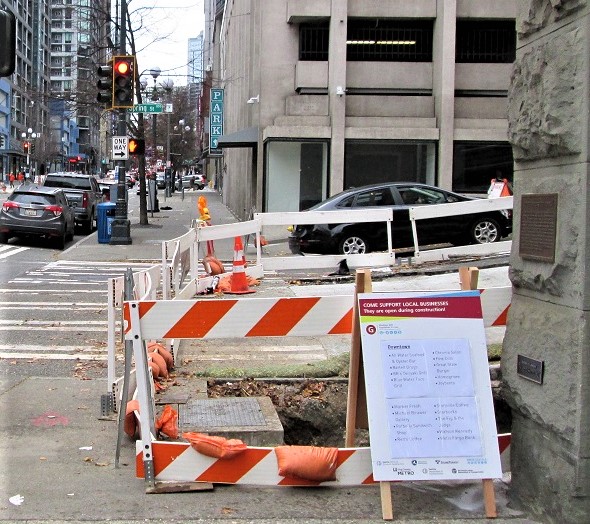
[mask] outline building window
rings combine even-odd
[[[486,194],[488,190],[492,179],[499,174],[513,183],[513,156],[510,144],[503,143],[455,142],[454,147],[453,170],[453,190],[462,193]]]
[[[305,210],[327,198],[328,176],[328,143],[316,141],[270,141],[266,147],[265,209],[268,212],[291,211]]]
[[[421,62],[432,62],[433,33],[433,20],[408,20],[386,19],[349,18],[347,29],[347,61],[354,61]]]
[[[515,20],[457,20],[456,35],[456,63],[511,63],[515,61],[516,43]]]
[[[301,23],[299,30],[299,60],[304,61],[327,61],[329,49],[329,22],[327,21],[321,21],[309,23]]]
[[[345,158],[344,189],[383,182],[416,182],[434,184],[436,175],[436,144],[432,142],[424,142],[347,140],[345,144]]]

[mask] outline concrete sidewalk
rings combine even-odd
[[[135,443],[124,437],[119,470],[114,467],[117,427],[114,420],[100,420],[100,396],[107,391],[106,379],[82,381],[72,378],[0,378],[0,404],[3,408],[0,422],[0,522],[112,522],[122,524],[140,521],[190,523],[366,524],[382,522],[379,485],[349,488],[263,488],[217,485],[213,491],[146,495],[143,479],[135,479]],[[197,197],[206,196],[213,224],[234,223],[237,218],[222,204],[220,194],[211,190],[205,190],[176,193],[165,199],[160,195],[160,213],[148,214],[149,226],[139,226],[138,209],[130,209],[132,244],[121,246],[99,244],[97,234],[89,235],[58,255],[59,260],[86,261],[161,261],[161,242],[179,237],[189,229],[191,220],[198,217]],[[454,524],[485,521],[481,482],[406,482],[392,484],[395,522],[402,524],[417,523]],[[509,478],[495,481],[498,518],[493,521],[499,524],[526,524],[539,522],[510,507],[508,502]],[[415,274],[395,277],[390,283],[401,286],[433,285],[424,274]],[[287,281],[276,277],[271,284],[289,294],[296,293]],[[217,255],[224,260],[231,260],[234,249],[215,244]],[[22,505],[15,505],[8,500],[17,494],[24,498]],[[281,239],[277,237],[275,247],[282,250]],[[315,286],[307,286],[302,292],[308,292]]]
[[[264,488],[218,485],[211,491],[149,495],[145,493],[144,481],[135,477],[135,446],[129,439],[124,438],[119,470],[114,467],[116,436],[116,422],[98,419],[98,401],[106,386],[104,380],[82,381],[75,379],[36,378],[0,380],[0,399],[4,413],[0,420],[0,521],[7,522],[139,522],[259,523],[308,524],[348,523],[365,524],[382,522],[379,487],[375,485],[349,488]],[[392,484],[395,521],[401,523],[439,523],[454,524],[485,521],[481,482],[404,482]],[[507,506],[508,483],[495,481],[495,490],[499,518],[494,521],[499,524],[522,524],[536,522]],[[13,505],[8,499],[19,494],[24,499],[21,505]]]

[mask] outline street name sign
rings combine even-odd
[[[112,155],[115,160],[128,160],[128,137],[124,136],[113,136],[112,139]]]
[[[127,112],[132,113],[143,113],[154,114],[163,112],[163,104],[159,103],[147,103],[145,104],[137,104],[132,107],[127,109]]]

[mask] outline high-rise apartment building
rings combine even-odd
[[[110,53],[106,38],[110,36],[111,4],[110,0],[51,0],[51,51],[50,90],[52,101],[52,146],[57,156],[79,162],[77,168],[92,172],[96,171],[100,162],[99,132],[101,127],[102,109],[96,102],[96,69],[98,65],[105,63]],[[69,130],[73,127],[65,124],[69,118],[74,121],[77,132],[72,134]]]
[[[16,52],[16,68],[14,74],[1,80],[0,85],[0,133],[4,138],[5,147],[0,152],[2,159],[0,164],[3,174],[26,169],[26,157],[23,146],[24,142],[32,137],[33,133],[41,139],[48,130],[48,99],[50,42],[49,8],[49,0],[28,1],[24,0],[0,0],[0,7],[14,13],[17,19]],[[41,145],[40,141],[34,145]]]

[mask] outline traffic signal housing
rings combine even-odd
[[[145,155],[145,140],[133,138],[128,138],[128,151],[129,155]]]
[[[29,143],[29,150],[30,154],[34,154],[35,152],[35,142],[33,141]]]
[[[117,56],[113,57],[113,65],[112,74],[113,78],[112,87],[112,108],[129,108],[134,106],[134,87],[136,67],[135,66],[135,56],[131,55],[125,56]]]
[[[112,62],[106,65],[102,65],[97,68],[97,74],[99,78],[97,82],[98,93],[97,96],[97,101],[103,103],[107,108],[111,108],[113,104],[112,95],[113,97],[113,67]]]
[[[30,143],[28,142],[24,142],[23,147],[25,155],[30,153]]]
[[[14,14],[6,10],[0,10],[0,77],[6,77],[11,75],[15,72],[16,56],[16,18]]]

